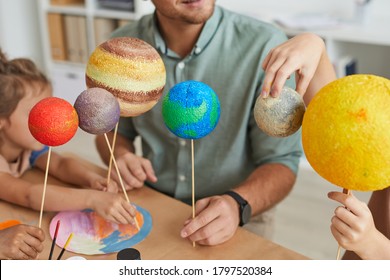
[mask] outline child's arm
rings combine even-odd
[[[355,196],[346,194],[339,192],[331,192],[327,195],[331,199],[337,201],[344,205],[345,207],[340,206],[336,208],[335,213],[331,221],[331,232],[340,245],[347,250],[353,251],[363,259],[390,259],[390,240],[377,230],[370,210],[366,204],[355,197]]]
[[[319,36],[309,33],[303,33],[292,38],[282,44],[271,50],[265,59],[262,65],[266,74],[264,80],[261,95],[266,96],[270,93],[274,96],[278,96],[282,88],[289,76],[295,73],[296,83],[296,91],[302,95],[307,106],[313,96],[324,86],[337,78],[332,64],[327,54],[324,42]]]
[[[46,186],[46,192],[44,208],[45,211],[55,211],[78,210],[89,208],[94,210],[101,216],[106,219],[113,221],[117,223],[126,224],[134,222],[133,218],[136,213],[134,207],[125,200],[123,194],[117,194],[88,189],[78,189],[50,184]],[[16,178],[7,173],[0,173],[0,199],[36,210],[40,210],[42,198],[43,187],[43,183],[38,184],[34,184],[22,179]]]
[[[93,189],[107,191],[116,193],[118,190],[118,186],[114,180],[110,180],[109,186],[107,183],[107,179],[95,172],[91,170],[81,161],[71,157],[66,157],[58,154],[52,151],[50,161],[49,170],[49,174],[54,177],[64,182],[72,184],[79,187],[87,187]],[[46,167],[47,161],[47,152],[37,158],[35,162],[34,166],[44,171]]]
[[[32,259],[36,259],[38,255],[43,249],[43,242],[45,238],[44,232],[40,229],[36,227],[25,225],[16,225],[5,229],[0,230],[0,259],[14,259],[21,260]]]

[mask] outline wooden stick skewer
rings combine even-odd
[[[191,150],[192,168],[192,217],[194,220],[195,216],[195,184],[194,167],[194,141],[195,140],[191,139]],[[193,247],[195,247],[195,241],[193,241]]]
[[[47,162],[46,167],[44,181],[44,185],[42,197],[41,204],[39,220],[39,224],[38,227],[41,228],[42,222],[43,211],[45,198],[46,189],[47,185],[47,181],[48,175],[49,167],[51,152],[52,147],[50,146],[49,146]]]
[[[128,203],[131,203],[127,194],[127,192],[124,186],[122,178],[118,167],[111,147],[106,133],[104,133],[105,139],[108,147],[111,154],[112,159],[118,175],[120,183],[121,186],[126,199]],[[137,229],[140,230],[140,228],[137,220],[135,216],[134,219],[134,221]]]
[[[110,156],[108,171],[107,180],[107,185],[108,185],[110,181],[110,177],[112,166],[112,160],[115,146],[117,133],[119,123],[118,121],[115,127],[113,139],[111,147],[112,148],[112,152]]]
[[[340,260],[341,248],[340,244],[339,246],[338,244],[337,257],[336,255],[336,260]],[[344,193],[350,195],[351,193],[352,192],[348,189],[345,189],[344,187],[343,192]]]

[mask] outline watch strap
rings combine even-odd
[[[239,220],[240,218],[239,226],[243,226],[245,224],[243,220],[243,208],[247,205],[249,205],[247,201],[237,193],[233,191],[228,191],[223,194],[225,194],[230,196],[236,201],[239,206]]]
[[[226,191],[228,192],[223,193],[228,195],[235,199],[240,206],[244,205],[248,203],[243,197],[242,199],[242,196],[237,193],[233,191]]]

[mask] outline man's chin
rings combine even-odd
[[[196,14],[194,17],[193,15],[185,16],[181,17],[183,18],[181,19],[189,24],[195,24],[193,25],[203,24],[208,20],[210,19],[213,14],[213,9],[210,13],[204,14]]]

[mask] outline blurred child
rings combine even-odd
[[[0,230],[0,259],[15,259],[19,260],[36,259],[38,255],[43,249],[43,243],[45,236],[43,230],[33,226],[18,224]]]
[[[331,199],[339,202],[345,206],[336,207],[335,214],[331,221],[331,230],[333,235],[339,244],[347,250],[342,259],[357,259],[374,260],[385,259],[390,260],[390,187],[383,190],[373,192],[368,205],[358,199],[352,194],[348,195],[340,192],[330,192],[327,196]]]
[[[0,199],[36,210],[40,210],[43,190],[43,183],[37,184],[29,182],[20,178],[23,173],[32,166],[42,170],[46,168],[48,148],[37,141],[30,133],[28,127],[29,112],[35,104],[44,98],[51,96],[52,89],[49,81],[37,68],[31,60],[21,58],[8,61],[0,49],[0,193]],[[135,208],[127,202],[122,195],[101,190],[118,190],[114,180],[108,187],[104,177],[90,170],[79,161],[72,158],[63,157],[53,152],[51,156],[49,171],[50,175],[64,182],[83,187],[79,189],[47,184],[44,211],[79,210],[89,208],[94,210],[103,217],[114,222],[123,224],[134,223]]]

